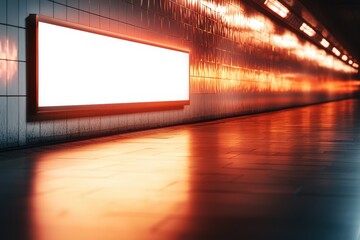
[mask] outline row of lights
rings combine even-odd
[[[285,18],[290,14],[290,10],[278,1],[276,0],[265,0],[264,4],[270,9],[281,17]],[[301,27],[300,25],[300,30],[302,31],[310,37],[316,36],[316,32],[312,27],[305,23],[302,23]],[[353,61],[354,60],[349,59],[347,55],[343,54],[341,58],[344,61],[355,68],[359,68],[359,65]],[[321,39],[320,43],[324,48],[328,48],[330,45],[329,41],[328,41],[324,38]],[[341,53],[336,47],[332,47],[332,52],[338,57],[340,57]]]

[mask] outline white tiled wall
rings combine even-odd
[[[229,116],[278,108],[289,106],[289,102],[284,105],[274,100],[273,104],[259,104],[252,99],[244,99],[238,95],[231,95],[225,96],[214,93],[191,93],[191,105],[179,110],[110,116],[31,122],[26,121],[26,49],[25,18],[30,14],[39,14],[106,30],[119,31],[138,36],[150,34],[155,38],[160,38],[164,36],[158,36],[157,32],[152,32],[150,28],[158,28],[159,20],[154,20],[153,15],[156,7],[152,0],[148,11],[141,12],[139,8],[134,8],[130,1],[121,0],[115,1],[87,0],[0,0],[0,42],[1,46],[0,67],[0,150],[10,148],[61,140],[69,140],[100,135],[169,125]],[[297,105],[330,100],[325,95],[318,96],[314,95],[296,102]],[[177,40],[175,35],[169,35],[165,38]],[[172,25],[166,26],[171,30]],[[189,44],[182,40],[184,45]],[[175,33],[179,35],[183,33]]]

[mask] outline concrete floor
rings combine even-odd
[[[330,239],[337,240],[358,239],[360,230],[360,100],[353,99],[269,113],[125,134],[83,141],[0,153],[0,238],[6,240],[115,240],[152,239],[156,240],[249,239]]]

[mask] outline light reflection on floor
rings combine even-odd
[[[36,165],[36,172],[34,180],[34,195],[39,195],[32,200],[33,223],[36,239],[42,240],[55,239],[80,239],[118,239],[118,236],[128,236],[132,239],[143,239],[149,230],[149,225],[156,229],[156,224],[160,224],[167,215],[180,209],[186,212],[186,207],[181,203],[188,202],[188,133],[185,129],[169,136],[165,133],[153,134],[149,136],[125,139],[115,139],[105,142],[80,146],[70,150],[66,149],[42,155]],[[178,182],[182,182],[183,191],[174,195],[163,190]],[[49,223],[48,219],[56,219],[55,223]],[[86,231],[89,227],[95,231]]]
[[[359,163],[360,157],[360,100],[342,101],[263,114],[119,135],[71,143],[0,153],[0,231],[2,239],[42,240],[149,239],[340,239],[355,239],[360,225]]]

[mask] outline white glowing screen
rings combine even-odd
[[[189,100],[189,53],[106,36],[51,24],[39,22],[38,29],[38,107],[45,107],[107,104],[153,102],[180,101]]]

